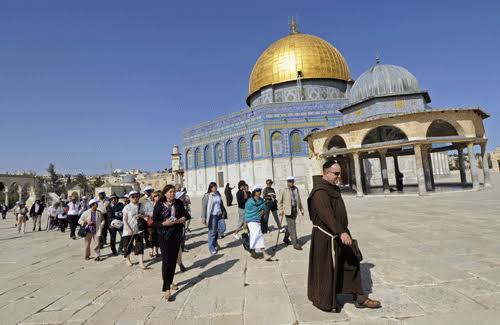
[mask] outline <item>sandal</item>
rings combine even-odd
[[[368,298],[362,303],[355,302],[355,307],[358,308],[365,308],[374,309],[381,308],[381,305],[380,301],[369,299],[371,298]]]
[[[175,284],[171,284],[170,288],[172,289],[170,290],[177,291],[178,290],[178,286]]]
[[[165,291],[163,298],[168,301],[172,301],[172,296],[170,290],[166,290],[168,291]]]

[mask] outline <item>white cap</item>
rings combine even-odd
[[[150,186],[146,186],[143,191],[145,192],[148,191],[153,191],[154,190],[153,187]]]
[[[128,199],[129,198],[129,194],[124,194],[124,197]]]
[[[257,190],[262,190],[262,186],[260,185],[256,185],[252,188],[252,192],[256,191]]]
[[[185,193],[181,191],[177,192],[175,194],[175,199],[180,199]]]
[[[294,182],[295,180],[296,179],[292,176],[288,176],[287,179],[287,181],[290,181]]]
[[[128,195],[130,196],[128,197],[135,195],[139,195],[139,192],[138,192],[134,190],[130,191]]]
[[[94,204],[98,204],[99,200],[95,198],[89,201],[89,206],[92,206]]]

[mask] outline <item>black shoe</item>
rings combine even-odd
[[[96,261],[101,261],[101,258],[99,256],[94,259]]]
[[[118,256],[119,255],[118,252],[114,251],[116,252],[112,252],[113,257],[114,256]]]
[[[40,228],[38,228],[38,231],[42,231],[42,229]]]
[[[301,246],[297,244],[293,246],[295,248],[293,249],[299,250],[303,250]]]
[[[283,238],[283,243],[287,244],[285,245],[290,245],[291,244],[290,240],[285,238],[284,240]]]
[[[180,271],[182,272],[186,272],[187,269],[186,268],[183,264],[180,264],[179,267],[180,267]]]

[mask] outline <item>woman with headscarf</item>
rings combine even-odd
[[[154,226],[158,234],[159,242],[161,250],[162,262],[162,272],[164,299],[170,302],[172,297],[171,290],[177,290],[177,286],[173,282],[175,272],[175,268],[182,239],[184,223],[191,217],[186,212],[184,208],[184,204],[179,200],[175,198],[175,189],[173,185],[166,185],[162,192],[162,195],[154,208],[153,216]]]
[[[252,257],[257,258],[255,250],[260,250],[264,257],[268,261],[272,261],[272,257],[266,253],[265,248],[264,236],[262,232],[261,225],[261,220],[263,216],[267,213],[269,209],[265,202],[261,197],[262,191],[262,187],[257,185],[252,189],[252,195],[250,199],[248,199],[245,205],[245,220],[247,224],[249,232],[250,240],[250,251]]]
[[[86,210],[81,216],[78,221],[78,223],[80,226],[85,228],[86,234],[84,238],[85,240],[85,260],[91,259],[90,254],[90,246],[93,241],[94,244],[94,250],[97,255],[95,258],[96,261],[100,261],[100,242],[99,238],[101,235],[102,231],[105,221],[102,214],[98,209],[98,199],[92,199],[89,203],[90,209]]]
[[[230,185],[228,182],[225,187],[224,192],[226,199],[227,206],[231,206],[232,204],[233,199],[232,190],[235,187],[230,187]]]
[[[217,189],[217,184],[214,182],[210,182],[207,193],[202,197],[202,209],[201,213],[202,217],[202,221],[204,225],[208,225],[209,232],[208,237],[208,246],[209,250],[212,255],[216,254],[219,247],[217,243],[218,236],[223,239],[226,228],[224,219],[227,215],[227,213],[221,196]]]

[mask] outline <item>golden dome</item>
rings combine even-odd
[[[330,79],[338,79],[347,81],[351,80],[349,68],[343,57],[337,49],[325,40],[315,36],[296,32],[291,34],[275,42],[265,50],[254,65],[250,78],[249,85],[249,96],[266,86],[296,80],[298,71],[301,71],[301,79],[323,78]]]

